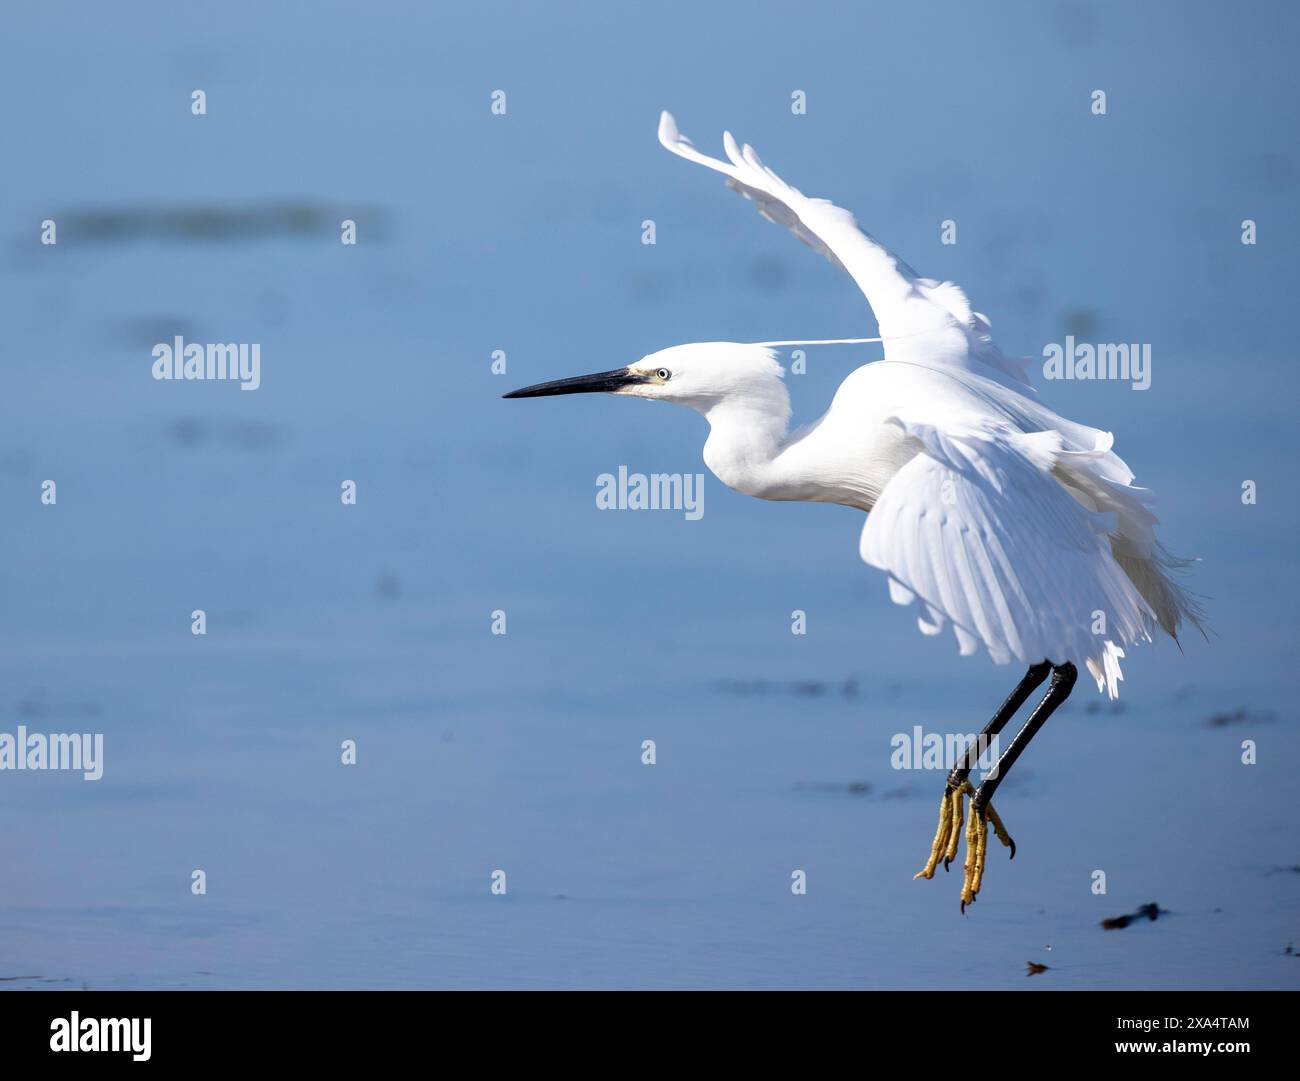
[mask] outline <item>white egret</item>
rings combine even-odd
[[[862,559],[885,572],[892,601],[918,605],[920,631],[935,636],[950,626],[961,655],[984,649],[995,662],[1027,665],[1026,674],[983,731],[994,738],[1042,683],[1050,679],[1046,693],[976,790],[969,781],[978,742],[948,774],[930,856],[918,877],[931,878],[938,862],[955,859],[964,817],[964,797],[971,797],[961,909],[981,890],[989,821],[1014,858],[1014,846],[991,805],[992,794],[1033,737],[1073,688],[1079,664],[1092,674],[1100,691],[1116,697],[1126,648],[1160,631],[1175,638],[1182,622],[1201,627],[1198,608],[1172,573],[1184,565],[1156,542],[1151,492],[1132,486],[1133,473],[1112,449],[1111,434],[1065,419],[1044,406],[1028,382],[1026,362],[1005,356],[991,338],[990,325],[955,284],[923,278],[859,228],[850,212],[792,188],[761,162],[753,149],[723,134],[726,162],[698,152],[665,111],[659,125],[660,142],[678,156],[721,173],[770,220],[782,225],[855,279],[877,319],[885,358],[849,373],[822,418],[791,433],[789,397],[772,346],[797,343],[699,343],[669,347],[616,370],[525,387],[504,396],[514,398],[598,391],[678,403],[699,412],[711,427],[702,455],[708,468],[730,488],[764,499],[831,502],[869,512],[859,543]]]

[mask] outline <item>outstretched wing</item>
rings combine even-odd
[[[1088,667],[1103,690],[1116,697],[1122,647],[1146,638],[1152,612],[1112,555],[1109,533],[1116,529],[1115,514],[1092,513],[1080,504],[1052,474],[1068,457],[1100,452],[1068,452],[1058,432],[1024,433],[987,420],[947,421],[943,428],[892,417],[920,451],[889,481],[868,517],[861,539],[861,558],[890,575],[890,597],[899,604],[920,603],[920,629],[934,635],[951,623],[961,654],[973,653],[982,644],[997,663],[1074,662]]]
[[[728,176],[730,186],[752,200],[765,218],[790,229],[798,238],[848,273],[866,296],[879,326],[887,360],[934,365],[956,365],[1014,380],[1025,388],[1028,384],[1024,362],[1004,356],[991,339],[989,320],[974,311],[958,285],[923,278],[858,226],[852,214],[826,200],[804,196],[763,164],[749,144],[739,148],[729,131],[722,136],[728,163],[702,154],[677,128],[674,118],[665,110],[660,118],[659,139],[663,146],[679,156]]]

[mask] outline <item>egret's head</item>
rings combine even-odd
[[[722,402],[750,400],[763,407],[789,402],[782,382],[784,372],[770,348],[748,344],[717,342],[674,346],[649,355],[621,369],[533,385],[503,395],[512,398],[591,392],[600,392],[677,402],[705,414]]]

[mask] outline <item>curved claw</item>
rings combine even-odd
[[[1010,859],[1015,859],[1016,846],[1001,820],[992,806],[988,804],[987,809],[988,818],[1000,843],[1010,849]]]

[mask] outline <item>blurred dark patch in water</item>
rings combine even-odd
[[[1133,921],[1144,918],[1153,922],[1158,919],[1160,915],[1167,915],[1170,911],[1159,908],[1158,904],[1153,902],[1142,905],[1136,912],[1102,920],[1100,926],[1104,929],[1120,929],[1128,927]]]
[[[377,596],[384,601],[394,601],[400,597],[400,582],[397,576],[389,571],[379,575],[376,585]]]
[[[1059,320],[1065,334],[1081,339],[1087,339],[1096,334],[1101,325],[1102,321],[1100,313],[1093,309],[1085,308],[1076,308],[1063,311]]]
[[[168,441],[178,447],[187,448],[194,448],[206,444],[210,438],[210,429],[206,421],[199,418],[180,418],[170,425],[167,432]]]
[[[853,795],[867,795],[871,790],[871,785],[862,781],[840,782],[796,782],[793,786],[796,791],[801,791],[835,793],[845,793]]]
[[[23,719],[48,719],[52,718],[71,719],[83,717],[95,717],[101,715],[102,707],[97,703],[57,703],[27,699],[17,702],[16,711]]]
[[[818,680],[773,681],[759,679],[751,680],[720,680],[715,687],[723,693],[741,696],[759,696],[791,694],[801,697],[821,697],[836,692],[847,698],[856,698],[860,692],[857,679],[850,678],[838,683]]]
[[[768,291],[781,291],[787,287],[790,276],[788,263],[781,257],[770,255],[759,255],[751,261],[749,269],[749,280],[755,287]]]
[[[1241,707],[1232,711],[1216,713],[1207,719],[1206,724],[1210,727],[1219,728],[1248,723],[1268,723],[1275,719],[1271,712],[1253,712]]]
[[[626,275],[625,279],[630,297],[637,304],[653,304],[664,300],[669,294],[669,280],[663,273],[653,270],[639,270]]]
[[[240,420],[217,426],[200,417],[181,417],[169,424],[163,436],[167,442],[180,449],[198,449],[216,440],[227,446],[246,451],[268,451],[283,445],[288,439],[288,427],[277,422],[254,420]]]
[[[1040,281],[1021,282],[1013,288],[1011,301],[1016,310],[1026,315],[1035,315],[1041,311],[1046,301],[1046,290]]]
[[[1027,969],[1026,976],[1033,976],[1049,970],[1049,966],[1031,961],[1026,961]]]
[[[388,239],[388,213],[378,208],[319,204],[301,200],[286,200],[242,205],[211,204],[174,207],[125,206],[88,208],[55,214],[61,241],[66,237],[75,244],[120,244],[144,241],[187,244],[242,243],[277,238],[328,239],[338,244],[343,220],[355,221],[359,243],[383,243]]]
[[[169,343],[178,335],[189,341],[197,340],[201,337],[193,323],[182,318],[169,316],[141,316],[118,320],[111,324],[107,337],[110,342],[124,346],[148,350],[158,343]]]

